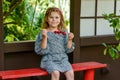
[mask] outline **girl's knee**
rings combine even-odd
[[[72,70],[68,71],[65,73],[65,75],[67,79],[68,80],[74,80],[74,71]]]
[[[67,72],[68,75],[73,76],[74,76],[74,72],[75,71],[71,70]]]
[[[60,72],[56,70],[57,71],[53,71],[51,74],[52,78],[52,80],[59,80],[60,74]]]

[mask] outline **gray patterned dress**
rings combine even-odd
[[[40,67],[44,69],[50,73],[55,70],[57,70],[61,72],[65,72],[69,70],[72,70],[71,64],[69,63],[67,53],[69,53],[73,51],[74,49],[74,43],[72,43],[72,46],[69,50],[66,46],[67,44],[68,34],[65,30],[65,34],[64,35],[60,33],[61,34],[57,34],[53,32],[47,32],[48,37],[47,44],[47,48],[45,49],[40,48],[40,44],[42,39],[41,31],[38,35],[35,43],[35,51],[38,55],[42,55],[41,63]]]

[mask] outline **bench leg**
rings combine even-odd
[[[91,70],[86,70],[84,73],[84,80],[94,80],[94,69],[89,69]]]

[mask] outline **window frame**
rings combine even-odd
[[[94,17],[90,17],[88,16],[88,17],[82,17],[80,16],[80,19],[89,19],[91,18],[96,20],[94,20],[95,29],[94,30],[95,32],[94,32],[94,36],[80,37],[80,46],[93,46],[93,45],[102,45],[102,43],[106,42],[105,43],[108,43],[108,44],[114,44],[114,43],[118,43],[115,39],[114,35],[96,35],[97,34],[96,29],[97,29],[97,19],[103,19],[104,17],[103,16],[97,16],[97,5],[98,5],[98,0],[95,0],[95,16]],[[117,5],[117,0],[114,0],[114,14],[116,14],[116,5]],[[80,11],[81,11],[81,8],[80,8]],[[81,0],[80,0],[81,1]],[[81,3],[81,2],[80,2]]]

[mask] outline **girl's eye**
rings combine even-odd
[[[59,17],[50,17],[48,18],[53,19],[54,18],[55,19],[59,19]]]
[[[59,17],[56,17],[57,20]]]
[[[49,17],[52,18],[54,17]]]

